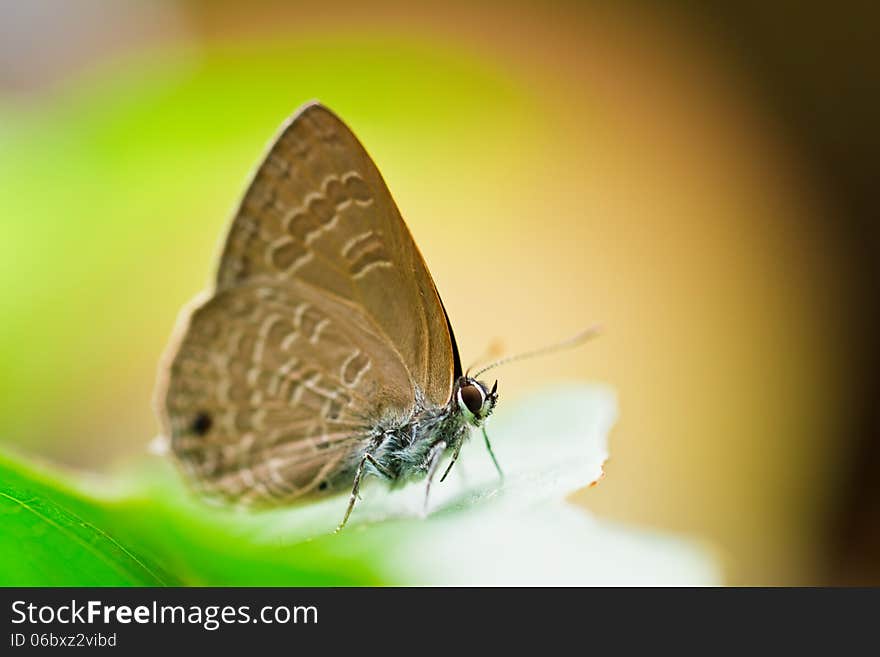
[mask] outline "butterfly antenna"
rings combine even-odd
[[[485,372],[501,365],[516,361],[523,360],[556,352],[575,347],[601,334],[602,330],[601,325],[595,325],[566,340],[544,347],[534,350],[517,354],[497,360],[484,367],[474,374],[472,378],[477,378]]]

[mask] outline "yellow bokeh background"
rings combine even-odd
[[[824,535],[842,466],[836,443],[847,394],[842,366],[849,356],[841,322],[847,308],[846,265],[832,252],[816,218],[835,214],[833,203],[816,192],[815,174],[733,64],[686,17],[657,7],[563,3],[410,8],[391,2],[364,6],[342,3],[331,12],[310,6],[267,5],[262,11],[224,3],[168,3],[134,39],[115,38],[45,72],[35,85],[8,85],[0,99],[0,288],[2,292],[0,441],[78,467],[108,471],[143,454],[158,426],[150,406],[155,369],[180,307],[207,283],[227,218],[267,140],[299,104],[317,97],[346,120],[374,156],[428,263],[452,320],[465,362],[498,338],[510,353],[553,342],[597,321],[606,328],[603,337],[576,351],[500,368],[501,412],[529,390],[562,380],[606,381],[618,390],[621,418],[613,432],[606,480],[573,498],[601,516],[693,536],[718,554],[730,584],[789,584],[818,582]]]

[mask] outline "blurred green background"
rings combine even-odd
[[[830,23],[811,15],[786,31],[785,12],[744,6],[738,13],[680,3],[354,3],[115,2],[43,0],[0,4],[0,442],[75,467],[108,472],[141,458],[158,427],[150,405],[156,367],[180,307],[207,284],[226,222],[252,168],[281,122],[306,100],[319,99],[345,119],[373,155],[424,254],[452,319],[465,362],[498,337],[509,352],[552,342],[598,320],[607,327],[604,338],[570,354],[511,366],[499,372],[503,404],[551,381],[606,380],[619,390],[621,411],[605,482],[575,498],[601,515],[705,538],[722,551],[727,581],[741,585],[880,582],[875,554],[879,463],[872,368],[876,362],[873,228],[862,211],[863,166],[839,159],[869,153],[871,139],[855,137],[869,114],[851,95],[862,79],[845,75],[863,39],[841,40],[845,47],[813,66],[816,30],[860,30],[858,15]]]

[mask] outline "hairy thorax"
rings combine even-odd
[[[402,421],[394,421],[377,427],[364,449],[372,455],[383,469],[385,474],[369,464],[368,469],[375,474],[382,476],[390,474],[395,484],[422,477],[427,473],[432,452],[441,443],[445,443],[444,452],[455,452],[469,434],[469,427],[465,419],[452,402],[444,407],[426,406],[419,398],[412,414]]]

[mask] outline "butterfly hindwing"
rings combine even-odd
[[[282,287],[263,283],[246,283],[233,289],[220,291],[190,314],[183,339],[170,367],[166,407],[173,451],[206,492],[244,501],[279,502],[310,493],[351,464],[346,459],[352,448],[367,439],[372,426],[407,406],[408,400],[385,383],[407,375],[403,364],[369,319],[348,302],[301,282],[293,281]]]

